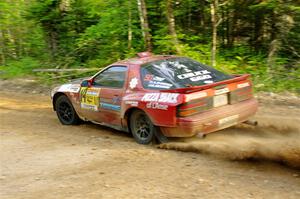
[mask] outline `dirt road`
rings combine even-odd
[[[299,132],[300,116],[298,100],[286,103],[285,100],[263,100],[257,118],[262,125],[256,128],[241,126],[209,135],[203,140],[195,139],[178,140],[159,147],[187,151],[195,151],[200,153],[189,153],[172,150],[165,150],[159,149],[155,146],[144,146],[136,144],[130,136],[116,131],[89,123],[78,126],[62,126],[57,119],[55,114],[52,110],[49,97],[35,94],[18,94],[14,92],[0,91],[0,133],[1,137],[0,150],[0,189],[1,199],[32,198],[156,198],[300,198],[300,171],[294,168],[299,166],[300,155]]]

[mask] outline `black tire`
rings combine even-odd
[[[67,96],[63,95],[62,95],[58,97],[58,98],[55,102],[55,109],[58,117],[60,121],[63,125],[75,125],[80,123],[80,121],[81,121],[73,107]]]
[[[143,111],[137,110],[133,112],[130,117],[130,129],[133,136],[137,143],[146,145],[151,143],[154,140],[157,128],[156,130],[156,128],[152,123],[150,119]]]

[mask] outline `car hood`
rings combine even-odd
[[[55,93],[60,92],[74,92],[74,90],[77,90],[76,87],[78,87],[78,90],[79,92],[80,85],[83,80],[86,80],[91,78],[89,77],[82,77],[84,78],[79,78],[71,80],[67,83],[54,87],[51,91],[51,97],[52,99],[55,94]],[[71,91],[70,89],[75,89]]]

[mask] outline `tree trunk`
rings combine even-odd
[[[230,35],[230,17],[228,9],[226,9],[226,40],[225,44],[226,42],[226,47],[229,47]]]
[[[182,53],[178,39],[175,26],[175,20],[173,12],[173,0],[166,0],[166,12],[168,23],[169,32],[172,38],[172,42],[175,47],[177,54],[181,54]]]
[[[0,48],[1,62],[2,65],[5,65],[6,61],[5,54],[4,49],[5,51],[4,40],[4,35],[2,30],[0,30]]]
[[[210,9],[211,13],[212,33],[212,39],[211,56],[211,63],[212,67],[215,67],[216,65],[216,60],[217,42],[217,10],[218,0],[212,0],[210,4],[211,10]]]
[[[129,0],[128,3],[128,49],[130,50],[132,47],[132,17],[131,4],[131,0]]]
[[[7,38],[9,43],[10,41],[10,45],[13,45],[10,47],[10,51],[9,53],[11,56],[12,57],[15,59],[17,59],[17,52],[16,45],[17,47],[16,42],[14,36],[11,32],[10,28],[7,28]]]
[[[58,37],[57,33],[54,29],[50,28],[48,31],[48,44],[51,54],[53,60],[56,57],[57,53],[58,40],[57,36]]]
[[[192,25],[192,9],[190,4],[188,1],[188,17],[187,15],[188,21],[188,31],[191,31],[192,27],[191,29]]]
[[[270,43],[270,44],[268,56],[267,61],[268,69],[267,69],[268,74],[272,76],[272,68],[273,68],[275,64],[275,60],[277,52],[280,47],[281,44],[279,40],[275,39]]]
[[[233,46],[235,42],[236,32],[237,32],[236,29],[237,25],[238,15],[236,10],[229,12],[228,15],[228,28],[227,26],[228,34],[228,45],[227,45],[229,48]]]
[[[272,73],[272,71],[276,65],[276,55],[277,57],[278,52],[283,46],[285,40],[288,34],[293,27],[294,25],[294,21],[293,17],[287,14],[281,14],[281,15],[275,10],[272,15],[273,18],[271,26],[271,42],[269,48],[268,56],[267,60],[268,70],[269,73]]]
[[[254,20],[254,29],[253,42],[254,48],[256,52],[260,51],[262,46],[263,30],[263,22],[264,20],[262,15],[258,13],[257,13]]]
[[[223,47],[226,46],[226,23],[222,23],[222,33],[221,31],[222,35],[222,45]],[[225,17],[225,13],[227,9],[222,9],[222,19],[223,19],[227,18]]]
[[[146,47],[146,48],[148,51],[152,51],[152,50],[151,36],[148,22],[147,14],[147,10],[145,0],[137,0],[138,7],[142,31]]]

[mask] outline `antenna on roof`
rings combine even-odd
[[[140,58],[151,57],[153,54],[150,52],[139,52],[141,53],[137,53],[138,57]]]

